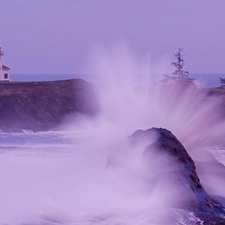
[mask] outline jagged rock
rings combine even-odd
[[[135,131],[129,138],[130,142],[134,145],[142,144],[145,143],[145,149],[143,155],[145,168],[150,172],[149,183],[162,194],[162,196],[168,204],[169,207],[181,208],[193,211],[201,218],[206,221],[219,221],[222,225],[221,220],[225,225],[225,220],[221,216],[223,217],[225,212],[224,207],[211,199],[204,189],[197,174],[194,162],[188,154],[184,147],[170,131],[160,128],[154,128],[143,131],[139,130]],[[150,142],[147,142],[148,138]],[[212,224],[207,222],[206,224]]]
[[[97,113],[98,109],[95,91],[93,85],[81,79],[73,79],[71,80],[52,81],[40,82],[14,82],[0,83],[0,129],[4,131],[19,131],[23,129],[38,131],[39,130],[47,130],[53,128],[61,122],[64,116],[73,113],[80,113],[91,116]]]

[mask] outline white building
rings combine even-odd
[[[8,82],[10,81],[9,76],[9,72],[10,68],[2,64],[2,57],[4,54],[5,53],[1,50],[1,46],[0,48],[0,82],[4,81]]]

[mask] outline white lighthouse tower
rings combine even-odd
[[[10,81],[9,76],[9,72],[10,68],[2,64],[2,57],[4,54],[5,53],[1,50],[1,46],[0,49],[0,82],[5,81],[5,82],[9,82]]]

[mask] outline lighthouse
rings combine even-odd
[[[0,49],[0,82],[5,81],[3,82],[8,82],[10,81],[9,76],[9,72],[10,68],[2,64],[2,57],[4,54],[5,53],[1,50],[1,46]]]

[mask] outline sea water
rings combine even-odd
[[[158,195],[154,197],[156,201],[153,201],[145,187],[146,184],[138,168],[138,164],[133,164],[126,168],[118,168],[114,170],[107,169],[106,165],[108,156],[106,151],[103,150],[101,145],[95,146],[87,144],[88,138],[78,131],[55,131],[35,132],[23,130],[25,131],[18,133],[0,133],[0,176],[1,180],[0,193],[0,224],[47,224],[104,225],[154,225],[159,217],[163,210],[157,203],[160,199]],[[193,213],[179,209],[171,209],[170,213],[176,218],[178,224],[202,224],[201,220],[195,217]],[[215,155],[219,160],[225,159],[224,152],[217,151]],[[84,149],[82,143],[86,143]]]
[[[103,146],[86,145],[83,147],[82,143],[90,141],[80,133],[76,131],[52,131],[40,132],[25,131],[18,133],[0,133],[0,176],[1,180],[0,195],[0,224],[61,224],[70,223],[79,225],[84,224],[88,225],[93,224],[110,224],[114,225],[119,224],[147,224],[151,218],[145,210],[148,204],[148,195],[144,192],[140,194],[140,190],[144,189],[144,184],[141,179],[136,177],[138,174],[133,175],[122,169],[112,171],[106,169],[107,157],[107,152],[102,149]]]

